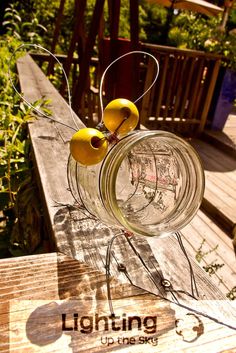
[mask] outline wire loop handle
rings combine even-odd
[[[105,70],[101,78],[99,91],[99,95],[100,105],[102,113],[103,113],[104,107],[103,109],[103,104],[102,91],[104,79],[107,72],[113,64],[117,63],[116,62],[129,55],[137,54],[141,54],[146,55],[150,57],[155,61],[157,69],[157,71],[153,81],[146,91],[141,95],[134,101],[134,104],[140,100],[153,86],[155,83],[159,75],[159,63],[157,59],[151,54],[147,52],[136,50],[138,51],[131,51],[120,56],[110,63]]]
[[[78,131],[79,127],[74,116],[72,105],[71,93],[69,85],[69,81],[66,73],[61,63],[56,56],[47,49],[38,44],[34,44],[24,43],[17,47],[13,52],[11,56],[9,61],[8,72],[9,79],[12,86],[14,90],[21,99],[31,108],[36,112],[42,116],[53,121],[70,128],[73,130]],[[14,83],[11,75],[10,64],[12,62],[13,58],[17,52],[21,49],[26,47],[30,47],[35,49],[39,49],[51,55],[54,59],[59,65],[62,70],[66,83],[68,94],[68,103],[72,120],[76,128],[76,129],[58,120],[53,117],[48,115],[42,111],[35,107],[19,92]],[[150,85],[134,102],[134,104],[140,100],[154,85],[159,75],[159,63],[157,59],[151,54],[147,52],[136,50],[138,51],[131,51],[120,56],[110,63],[105,70],[101,78],[99,90],[99,94],[100,106],[103,114],[103,104],[102,93],[103,83],[107,72],[113,64],[125,57],[129,55],[138,54],[146,55],[153,59],[156,65],[157,71],[152,83]]]
[[[8,72],[9,79],[14,90],[21,99],[31,108],[36,112],[42,116],[53,121],[70,128],[76,131],[80,129],[79,128],[75,119],[74,116],[73,109],[72,111],[71,95],[68,78],[62,64],[61,63],[57,58],[55,55],[45,48],[40,45],[24,43],[17,47],[12,54],[9,61]],[[25,47],[30,47],[44,51],[53,57],[55,60],[59,65],[62,70],[64,77],[65,77],[68,94],[68,103],[72,120],[73,121],[76,128],[77,129],[75,129],[68,125],[48,115],[42,111],[33,106],[17,89],[14,83],[11,75],[10,64],[17,51]]]

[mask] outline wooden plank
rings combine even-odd
[[[110,325],[105,330],[101,322],[97,329],[93,325],[93,331],[82,335],[82,317],[90,317],[95,319],[95,315],[106,317],[109,325],[110,316],[108,303],[106,295],[106,285],[105,276],[98,271],[93,276],[94,270],[87,265],[79,262],[59,253],[46,254],[29,256],[19,260],[26,266],[21,270],[22,276],[21,280],[22,292],[18,292],[17,284],[13,281],[7,293],[0,296],[0,353],[10,351],[15,353],[26,352],[36,353],[55,352],[59,353],[68,351],[97,353],[116,349],[122,352],[143,353],[143,347],[148,348],[148,352],[193,352],[198,353],[202,352],[202,347],[212,347],[207,351],[216,353],[226,349],[233,349],[235,345],[235,332],[211,321],[206,318],[202,317],[203,332],[192,343],[184,342],[183,337],[177,333],[176,320],[182,320],[188,325],[184,334],[186,340],[196,338],[192,327],[196,326],[196,316],[189,319],[189,311],[137,290],[134,286],[121,286],[116,280],[111,283],[114,310],[116,315],[116,328],[119,323],[118,315],[124,320],[135,316],[143,320],[149,316],[149,326],[142,325],[138,331],[133,324],[130,330],[124,329],[116,332]],[[15,269],[16,259],[0,260],[0,270],[5,270],[7,279]],[[73,327],[73,314],[78,312],[78,331],[65,331],[65,327]],[[40,280],[35,282],[32,272],[32,262],[35,273],[41,272],[41,276],[48,279],[43,287]],[[102,338],[111,337],[115,340],[109,346],[101,343]],[[135,338],[137,344],[126,344],[121,337]],[[66,321],[64,330],[62,324],[62,313],[66,313]],[[150,341],[143,346],[142,341],[146,336]],[[150,319],[154,318],[157,326],[151,326]],[[42,270],[41,266],[42,260],[46,264]],[[152,330],[152,334],[147,331],[148,326]],[[68,264],[70,269],[68,277]],[[4,267],[8,264],[7,271]],[[117,343],[120,336],[120,344]],[[32,284],[28,286],[32,279]]]
[[[217,60],[213,65],[214,65],[213,71],[208,89],[207,94],[205,98],[205,102],[201,117],[201,122],[199,128],[199,132],[203,131],[204,128],[206,123],[208,111],[209,111],[210,105],[212,98],[218,75],[221,63],[221,60]]]
[[[202,156],[203,160],[206,160],[206,164],[205,167],[210,170],[212,169],[213,170],[226,173],[228,175],[233,178],[234,178],[234,172],[233,172],[236,168],[236,159],[233,157],[206,143],[200,140],[196,139],[191,142],[193,145],[199,152]]]
[[[52,231],[53,217],[57,210],[57,202],[72,203],[73,199],[67,191],[68,187],[68,183],[66,173],[66,168],[69,152],[69,147],[68,143],[75,131],[59,124],[52,123],[46,119],[39,119],[33,124],[29,124],[29,132],[34,153],[36,170],[38,171],[38,180],[39,186],[42,192],[42,198],[45,203],[45,215],[49,234],[53,233]],[[74,128],[76,128],[71,116],[69,106],[49,81],[45,80],[45,76],[42,72],[28,55],[18,61],[17,66],[20,73],[20,84],[22,85],[25,97],[32,103],[46,96],[53,101],[49,107],[54,117],[64,123]],[[77,123],[80,128],[84,126],[74,113],[74,118],[77,119]],[[51,187],[54,182],[60,186],[61,190]],[[51,235],[51,242],[54,243],[54,235]],[[55,175],[55,168],[61,171]],[[45,154],[51,157],[45,159]]]
[[[11,351],[20,351],[20,341],[16,348],[14,343],[13,345],[11,326],[13,322],[11,315],[15,318],[15,312],[12,312],[11,307],[15,297],[15,302],[20,315],[17,317],[21,320],[25,310],[22,305],[23,299],[27,305],[36,301],[48,302],[52,304],[56,300],[74,297],[78,300],[84,297],[85,294],[92,299],[100,288],[105,285],[105,276],[90,268],[86,265],[58,253],[45,254],[28,256],[22,258],[17,258],[0,260],[1,281],[0,286],[0,352],[7,352],[10,343]],[[12,276],[16,270],[22,275],[17,279]],[[133,287],[129,287],[134,295],[141,293]],[[28,343],[24,349],[34,349],[28,339]],[[128,288],[128,296],[132,293]],[[5,284],[5,290],[3,290],[3,284]],[[116,293],[113,293],[114,297],[116,297]],[[61,349],[58,344],[57,349]],[[116,290],[120,291],[118,286]]]
[[[80,72],[78,80],[75,86],[75,89],[73,103],[74,108],[78,113],[82,98],[85,91],[88,87],[89,73],[89,67],[92,55],[95,42],[99,28],[100,22],[102,16],[104,4],[105,0],[96,0],[95,7],[94,5],[94,10],[90,26],[90,29],[87,38],[83,55],[83,60],[80,66]]]
[[[203,202],[203,206],[210,212],[215,214],[219,223],[222,219],[223,224],[228,223],[228,227],[232,230],[236,223],[236,182],[236,160],[223,152],[204,142],[199,140],[193,140],[192,143],[197,150],[202,159],[205,171],[206,183],[204,198],[206,202]]]
[[[191,85],[192,77],[194,70],[196,60],[195,58],[191,58],[190,60],[189,58],[190,64],[191,62],[190,67],[188,74],[187,85],[186,85],[184,94],[182,99],[180,111],[180,117],[182,120],[185,116],[186,105],[188,96],[189,96],[190,87]]]
[[[233,157],[236,158],[236,117],[235,113],[233,113],[229,115],[225,125],[222,131],[205,130],[203,134],[203,136],[206,142],[208,142],[212,144],[216,147],[223,150],[223,151],[227,153]]]
[[[213,54],[211,53],[207,53],[203,51],[194,50],[186,49],[181,49],[173,47],[164,46],[153,44],[146,43],[142,43],[142,48],[151,50],[150,49],[154,52],[156,51],[160,53],[169,53],[179,55],[183,55],[183,54],[190,57],[198,57],[203,58],[201,57],[212,59],[210,60],[218,59],[222,59],[222,55]]]
[[[181,69],[180,76],[179,80],[175,80],[178,82],[176,89],[176,95],[175,100],[174,107],[172,115],[172,119],[176,117],[177,110],[179,107],[180,99],[182,99],[183,91],[185,91],[186,87],[185,85],[186,75],[185,69],[187,64],[187,59],[186,57],[182,57],[181,59],[180,57],[180,65]],[[189,76],[188,79],[189,81]],[[180,117],[181,119],[181,116]]]
[[[164,88],[164,84],[165,86],[167,72],[169,60],[169,56],[167,55],[165,55],[163,59],[164,61],[163,67],[161,73],[161,77],[159,81],[158,79],[158,83],[160,86],[158,98],[156,109],[156,117],[157,119],[160,115],[160,112],[162,103]]]
[[[212,263],[225,264],[212,276],[213,280],[215,278],[220,289],[226,294],[236,285],[236,260],[232,242],[224,231],[223,231],[216,225],[201,211],[199,211],[190,224],[185,227],[182,231],[184,238],[187,242],[186,248],[194,258],[197,254],[202,243],[202,254],[207,253],[202,259],[200,263],[201,266],[206,266]],[[214,249],[214,251],[208,252]]]
[[[197,74],[193,83],[192,84],[193,86],[191,87],[192,91],[190,102],[186,113],[191,119],[192,117],[196,118],[196,117],[194,113],[196,110],[196,105],[195,107],[196,99],[197,99],[200,87],[202,76],[204,68],[204,64],[205,62],[204,58],[199,58],[198,61],[199,63],[197,68],[197,64],[195,68]]]
[[[64,8],[65,4],[65,0],[60,0],[60,3],[57,16],[56,17],[55,27],[54,29],[53,38],[51,46],[51,52],[54,53],[55,53],[56,44],[57,44],[59,36],[61,25],[63,17]],[[49,75],[53,73],[54,60],[53,57],[50,57],[48,66],[47,73]]]
[[[164,120],[169,116],[168,113],[170,103],[172,103],[171,100],[171,93],[172,93],[170,89],[168,89],[167,97],[163,103],[165,106],[164,112],[163,114],[163,118]],[[168,83],[168,87],[172,87],[173,83],[175,79],[175,75],[177,67],[178,62],[178,58],[176,57],[172,58],[170,58],[174,60],[173,67],[171,74],[170,81]],[[171,63],[171,60],[170,61]]]
[[[150,103],[151,95],[151,91],[153,90],[149,90],[142,99],[142,103],[140,115],[141,118],[140,123],[144,125],[145,125],[147,119],[150,115],[151,113],[152,107]],[[153,80],[154,75],[156,71],[156,67],[155,63],[153,59],[149,58],[148,61],[148,65],[147,65],[145,81],[144,87],[144,91],[146,91],[150,86]]]
[[[72,36],[70,42],[69,48],[67,53],[67,57],[64,65],[64,69],[67,76],[69,76],[70,71],[76,46],[76,45],[81,37],[81,40],[85,41],[85,36],[83,35],[82,37],[83,25],[83,21],[86,5],[86,0],[79,0],[75,1],[75,11],[74,22],[75,20]],[[66,83],[64,79],[61,84],[60,91],[61,94],[64,95],[66,87]],[[83,55],[83,49],[80,44],[79,60],[80,62]]]

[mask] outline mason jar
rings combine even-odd
[[[136,234],[148,236],[163,236],[178,231],[192,219],[200,206],[203,197],[204,187],[204,174],[201,162],[198,155],[189,143],[172,133],[164,131],[143,131],[139,130],[129,134],[121,139],[114,145],[110,149],[103,161],[96,165],[90,166],[85,166],[78,163],[70,155],[68,163],[68,180],[70,189],[78,204],[83,207],[93,216],[110,225],[115,225]]]

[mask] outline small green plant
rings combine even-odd
[[[220,264],[212,262],[212,263],[206,266],[203,266],[203,268],[210,276],[216,273],[217,271],[218,270],[224,266],[224,264]]]
[[[203,247],[206,242],[206,239],[203,239],[198,249],[197,250],[195,257],[196,259],[199,263],[204,259],[210,254],[214,252],[218,249],[218,245],[217,244],[214,248],[204,251],[203,252]],[[220,269],[225,265],[222,263],[217,263],[217,261],[214,261],[204,266],[203,265],[203,269],[209,274],[209,276],[215,275],[219,269]],[[235,300],[236,298],[236,287],[235,285],[226,295],[226,297],[231,300]],[[225,284],[224,283],[224,281],[221,277],[220,282],[221,283]]]
[[[236,300],[236,286],[235,286],[226,294],[228,295],[226,295],[228,299],[232,300]]]
[[[20,39],[20,29],[22,21],[21,17],[19,13],[13,4],[9,4],[9,5],[10,6],[5,9],[4,20],[2,24],[3,28],[4,26],[8,34],[13,36],[17,38],[18,39]]]
[[[27,124],[34,119],[33,113],[33,109],[25,105],[21,100],[12,87],[8,75],[9,64],[10,66],[11,76],[17,86],[17,80],[15,60],[10,64],[9,61],[11,54],[20,44],[17,39],[10,37],[4,37],[0,42],[0,148],[0,257],[4,257],[22,255],[31,253],[36,249],[40,242],[40,238],[37,230],[41,228],[40,204],[36,196],[36,186],[32,178],[32,169],[30,153],[30,141],[29,141]],[[42,99],[32,104],[37,108],[51,114],[46,106],[49,102]],[[31,220],[36,225],[32,233]],[[17,55],[18,57],[25,52],[21,51]]]
[[[13,4],[11,4],[6,8],[4,16],[4,20],[2,24],[5,28],[8,36],[13,36],[19,40],[26,42],[30,42],[36,44],[42,43],[42,37],[47,31],[46,27],[39,23],[38,19],[35,17],[32,18],[31,21],[24,22],[21,17],[19,12]]]
[[[203,239],[201,244],[200,245],[200,246],[197,251],[195,256],[196,260],[200,263],[202,260],[204,258],[211,253],[216,251],[218,247],[218,245],[217,245],[213,248],[206,251],[201,250],[203,249],[203,245],[205,244],[206,240],[207,239]]]

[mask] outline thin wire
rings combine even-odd
[[[195,289],[197,297],[199,297],[199,295],[198,290],[194,273],[192,266],[192,265],[189,258],[186,250],[182,241],[181,233],[180,232],[176,232],[175,234],[179,243],[181,249],[184,254],[189,265],[190,272],[191,286],[192,295],[194,296],[194,289]]]
[[[114,318],[115,315],[113,307],[110,286],[110,276],[111,276],[110,272],[111,254],[115,252],[112,252],[112,246],[115,239],[121,234],[123,235],[128,243],[131,247],[135,254],[141,261],[151,278],[154,282],[157,288],[158,287],[153,276],[151,272],[134,246],[128,238],[124,231],[122,233],[115,235],[108,244],[106,256],[106,276],[107,286],[108,300],[111,314]],[[159,294],[158,295],[146,289],[146,291],[164,300],[179,306],[185,309],[189,310],[194,313],[210,319],[215,322],[231,329],[236,330],[236,327],[228,324],[218,319],[203,312],[190,307],[187,305],[181,303],[176,296],[177,293],[184,294],[191,297],[197,301],[197,299],[189,293],[185,291],[181,290],[177,290],[173,289],[170,283],[171,287],[166,290],[172,294],[173,300],[170,299]],[[139,289],[144,289],[133,283],[127,271],[125,266],[122,272],[123,272],[129,281],[131,285]]]
[[[72,104],[71,95],[68,78],[62,64],[60,62],[55,55],[45,48],[40,45],[34,44],[27,44],[27,43],[19,46],[14,50],[10,58],[8,68],[8,73],[9,79],[13,88],[19,97],[31,108],[36,112],[44,117],[69,128],[76,131],[80,129],[75,119],[72,108]],[[66,82],[68,94],[68,103],[72,119],[76,127],[76,129],[52,117],[40,110],[35,107],[22,95],[20,93],[17,89],[13,81],[11,74],[11,70],[10,65],[17,51],[25,47],[32,47],[36,49],[39,49],[44,51],[53,57],[59,65],[64,75]]]
[[[106,273],[107,293],[109,306],[111,314],[111,316],[114,316],[114,312],[111,295],[110,278],[110,273],[111,255],[111,249],[114,241],[121,233],[119,233],[112,237],[112,238],[108,243],[106,255],[106,263],[105,267]]]
[[[147,52],[136,50],[138,51],[131,51],[127,53],[120,56],[111,62],[107,67],[103,73],[100,83],[99,94],[100,105],[102,113],[103,113],[104,108],[103,107],[103,98],[102,96],[103,82],[105,78],[105,76],[107,72],[113,64],[114,64],[121,59],[129,55],[136,54],[142,54],[147,55],[153,59],[155,61],[157,69],[156,75],[153,81],[146,91],[133,102],[136,103],[152,88],[156,81],[159,75],[159,63],[157,59],[151,54]]]

